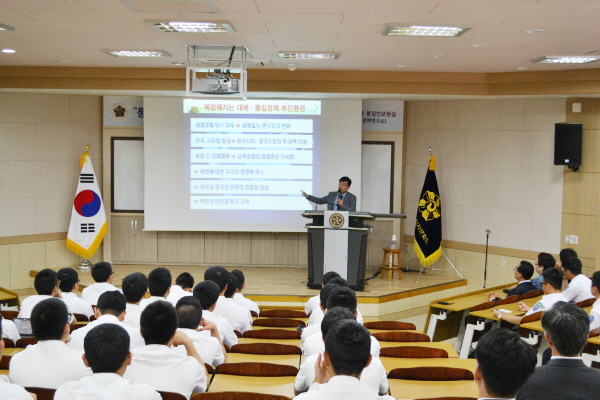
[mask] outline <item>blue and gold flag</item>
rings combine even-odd
[[[414,243],[415,251],[420,262],[425,267],[429,267],[442,255],[442,225],[440,196],[435,173],[436,164],[435,157],[431,154],[427,172],[419,201],[414,238]]]

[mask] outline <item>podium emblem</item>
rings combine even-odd
[[[343,226],[344,224],[344,216],[338,213],[335,213],[331,215],[329,219],[330,225],[334,228],[339,228]]]

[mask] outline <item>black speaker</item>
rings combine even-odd
[[[581,165],[582,149],[582,123],[555,123],[554,165],[565,165],[577,172]]]

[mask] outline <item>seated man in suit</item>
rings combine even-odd
[[[517,400],[587,400],[597,398],[600,391],[600,371],[586,366],[581,359],[582,350],[588,339],[589,323],[587,314],[579,307],[570,303],[559,303],[542,316],[542,325],[545,338],[552,352],[552,356],[548,364],[538,367],[526,383],[522,386],[517,395]]]
[[[149,385],[133,382],[122,377],[131,362],[129,336],[123,328],[114,324],[104,324],[94,328],[86,335],[84,344],[85,352],[83,362],[93,371],[93,375],[84,377],[76,381],[70,381],[60,386],[55,393],[54,400],[86,400],[90,399],[101,400],[161,400],[160,394]]]
[[[136,272],[128,275],[122,280],[122,288],[126,301],[126,312],[122,324],[140,330],[140,318],[142,310],[141,311],[140,303],[147,291],[148,287],[148,278],[142,273]]]
[[[213,312],[220,294],[219,287],[215,282],[208,280],[199,283],[194,287],[193,296],[199,300],[202,308],[202,316],[204,319],[215,323],[218,329],[222,341],[226,346],[231,347],[236,344],[238,344],[238,339],[231,324],[225,318],[218,316]]]
[[[81,299],[77,294],[79,287],[79,280],[77,271],[72,268],[63,268],[58,271],[57,276],[59,283],[59,288],[61,291],[61,297],[66,302],[73,313],[82,314],[89,318],[95,314],[90,304]]]
[[[477,363],[474,375],[475,381],[478,387],[480,399],[514,399],[517,392],[534,371],[537,361],[536,352],[534,348],[522,340],[517,333],[504,329],[495,329],[482,336],[478,342],[475,352]]]
[[[310,201],[317,204],[327,204],[327,210],[356,211],[356,205],[357,197],[348,191],[352,182],[350,178],[346,176],[340,178],[337,192],[329,192],[329,194],[321,198],[310,195],[302,191],[303,196],[307,198]]]
[[[591,290],[591,280],[582,273],[582,264],[578,257],[570,257],[568,262],[562,265],[564,270],[564,276],[568,279],[569,283],[563,290],[563,294],[568,301],[575,303],[589,299],[593,297]]]
[[[4,398],[14,400],[28,400],[37,399],[36,395],[28,393],[24,388],[16,384],[9,383],[6,375],[0,375],[0,393]],[[0,358],[1,360],[5,344],[3,340],[0,339]],[[0,313],[0,338],[2,335],[2,323],[1,323],[4,319]]]
[[[536,290],[535,286],[531,282],[530,280],[534,272],[534,268],[532,264],[527,261],[522,260],[518,266],[513,269],[514,277],[517,280],[518,284],[509,290],[505,289],[505,292],[507,296],[519,295],[520,296],[528,292]],[[497,301],[501,299],[493,292],[488,295],[488,300],[493,301]]]
[[[98,299],[103,292],[119,290],[112,283],[113,281],[114,271],[111,264],[107,262],[99,262],[92,267],[91,274],[95,282],[95,283],[83,289],[81,298],[88,303],[93,306],[97,305]]]
[[[172,280],[170,271],[166,268],[162,267],[158,267],[151,271],[148,276],[148,284],[150,295],[150,297],[142,299],[140,303],[140,307],[142,311],[150,304],[156,301],[167,301],[166,299],[170,293],[170,291]]]
[[[542,273],[547,269],[556,267],[556,261],[554,257],[548,253],[542,252],[538,254],[536,265],[534,266],[535,270],[539,275],[539,276],[531,280],[531,283],[535,286],[536,290],[542,290]]]

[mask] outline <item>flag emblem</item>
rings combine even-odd
[[[74,207],[78,214],[84,217],[92,217],[96,215],[100,209],[102,202],[98,194],[91,190],[83,190],[76,195],[74,202]]]
[[[436,162],[435,157],[431,154],[428,168],[418,205],[415,228],[414,243],[415,251],[420,262],[425,267],[429,267],[441,256],[442,252],[441,241],[442,243],[442,234],[441,201],[435,173]]]
[[[441,215],[439,208],[440,206],[440,196],[430,191],[426,191],[419,202],[419,211],[424,219],[427,221],[431,221],[435,218],[439,218]]]

